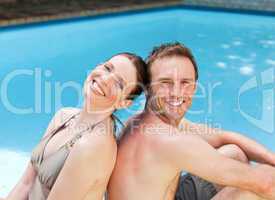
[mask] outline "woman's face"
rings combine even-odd
[[[113,57],[108,61],[97,66],[86,79],[84,87],[85,103],[89,111],[107,112],[116,109],[124,108],[130,106],[131,102],[127,97],[136,86],[137,82],[136,72],[136,68],[128,58],[122,55],[118,55]]]

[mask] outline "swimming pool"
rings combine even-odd
[[[213,126],[240,132],[256,140],[275,152],[274,109],[275,34],[275,18],[271,16],[249,15],[245,14],[186,9],[182,7],[170,8],[78,19],[57,22],[7,28],[0,29],[0,71],[1,91],[0,114],[0,196],[6,193],[18,179],[29,158],[29,154],[42,135],[50,119],[56,110],[63,106],[81,106],[81,90],[82,84],[88,72],[97,64],[118,52],[131,51],[145,57],[154,46],[164,42],[181,41],[192,49],[199,64],[200,83],[192,108],[187,117],[193,121],[207,123]],[[137,102],[130,111],[117,113],[124,120],[134,111],[143,106]]]

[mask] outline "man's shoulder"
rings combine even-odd
[[[213,127],[213,125],[209,124],[202,123],[198,122],[194,122],[189,120],[185,118],[183,118],[180,123],[179,128],[180,131],[188,133],[205,133],[209,134],[213,133],[214,134],[221,133],[222,130],[218,127]]]
[[[160,123],[159,121],[155,121],[153,120],[149,117],[148,116],[146,112],[145,112],[133,116],[129,119],[127,121],[123,130],[122,130],[120,139],[128,135],[141,135],[138,138],[142,140],[142,138],[145,139],[144,137],[148,138],[148,139],[152,136],[163,135],[161,134],[168,135],[169,135],[171,131],[170,126],[168,126],[164,123]],[[157,136],[154,140],[158,140]]]
[[[143,114],[141,113],[139,114],[137,114],[129,118],[125,123],[125,128],[123,128],[127,131],[130,131],[129,128],[133,129],[134,128],[135,130],[141,126],[141,124],[143,124],[145,120]]]

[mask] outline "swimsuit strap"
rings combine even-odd
[[[77,114],[70,115],[70,117],[69,117],[61,123],[61,125],[53,129],[48,138],[46,142],[45,143],[42,153],[41,160],[45,159],[44,158],[45,151],[46,147],[49,142],[53,137],[55,135],[60,131],[65,128],[68,122],[77,116],[80,112],[75,113]]]
[[[116,123],[117,121],[121,126],[123,130],[125,127],[124,123],[115,115],[113,113],[112,116],[111,116],[114,122],[114,126],[115,138],[118,143],[121,138],[121,136],[119,132],[117,131],[119,131],[118,127]]]
[[[123,128],[125,128],[125,124],[115,115],[113,114],[112,116],[116,122],[117,120]]]
[[[117,121],[124,129],[125,127],[124,123],[116,116],[116,115],[112,114],[111,116],[115,123]],[[116,125],[115,128],[116,130]]]
[[[95,127],[103,121],[105,121],[103,120],[101,121],[100,121],[96,123],[91,126],[87,126],[87,128],[86,128],[83,130],[82,130],[78,133],[68,142],[61,146],[60,148],[63,148],[64,146],[68,148],[74,147],[72,146],[84,135],[91,132]],[[111,117],[113,120],[113,115]]]

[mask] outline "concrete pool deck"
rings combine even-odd
[[[58,1],[32,0],[20,4],[17,0],[4,0],[0,2],[0,27],[35,23],[39,22],[43,22],[81,17],[115,13],[129,11],[135,11],[153,8],[158,8],[181,5],[198,7],[202,7],[218,9],[225,9],[241,11],[252,11],[268,13],[275,16],[275,0],[256,0],[252,2],[248,2],[247,0],[120,0],[122,1],[114,0],[103,1],[97,0],[93,1],[77,0]]]
[[[153,8],[159,8],[179,5],[183,2],[180,0],[152,0],[146,1],[141,0],[121,1],[119,3],[115,0],[109,0],[108,2],[100,1],[89,1],[85,2],[79,1],[68,1],[68,3],[55,3],[29,4],[17,5],[20,3],[10,3],[0,4],[0,27],[7,26],[26,24],[56,20],[68,19],[77,17],[92,16],[105,14],[109,14],[128,11],[135,11]]]

